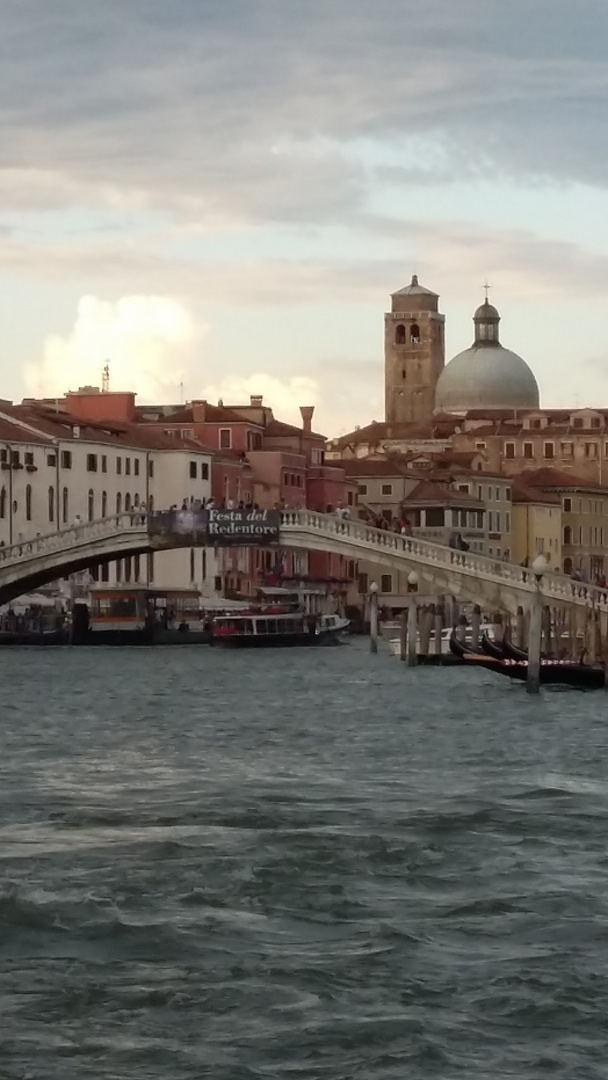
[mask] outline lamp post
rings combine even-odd
[[[369,585],[370,609],[370,652],[374,654],[378,652],[378,585],[374,580]]]
[[[408,595],[409,600],[408,607],[407,640],[407,667],[415,667],[417,663],[417,609],[416,596],[418,589],[419,577],[414,569],[408,575],[407,581]]]
[[[531,567],[535,582],[535,590],[531,603],[528,648],[528,667],[526,685],[526,689],[529,694],[538,694],[540,685],[540,663],[541,647],[543,602],[541,585],[543,576],[548,568],[548,564],[542,552],[533,561]]]

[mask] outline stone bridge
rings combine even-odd
[[[282,548],[328,551],[365,561],[394,572],[417,570],[424,593],[451,595],[462,601],[479,604],[485,611],[515,615],[519,606],[526,611],[538,588],[533,572],[519,566],[372,527],[364,523],[304,510],[283,512],[279,543]],[[126,556],[183,545],[184,537],[159,537],[149,532],[146,516],[136,512],[126,512],[100,520],[71,526],[54,533],[0,548],[0,605],[41,585],[94,565]],[[564,576],[547,572],[542,579],[543,603],[558,609],[573,608],[608,613],[608,590],[574,581]]]

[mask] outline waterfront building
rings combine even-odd
[[[527,486],[522,478],[514,478],[512,486],[512,554],[513,561],[530,565],[540,553],[544,556],[550,568],[558,572],[562,571],[562,500],[559,494],[553,491]]]

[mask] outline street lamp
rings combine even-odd
[[[539,584],[544,574],[549,569],[549,565],[543,553],[539,553],[532,563],[531,567],[536,579]]]
[[[543,554],[539,553],[532,563],[531,568],[535,579],[536,589],[531,601],[528,649],[528,665],[526,687],[528,693],[535,694],[539,692],[540,682],[540,665],[542,630],[542,623],[543,603],[541,587],[542,579],[548,568],[548,563]]]
[[[370,607],[370,652],[375,654],[378,650],[378,585],[374,580],[369,585]]]
[[[407,588],[409,596],[407,631],[407,663],[408,667],[414,667],[417,663],[417,607],[415,595],[418,589],[419,577],[416,571],[412,569],[408,575],[407,580]]]

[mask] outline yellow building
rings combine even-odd
[[[560,496],[555,493],[526,487],[521,481],[515,480],[512,487],[512,530],[511,534],[512,560],[516,562],[531,564],[538,554],[543,554],[552,569],[557,572],[561,572],[562,562],[561,548],[562,534],[562,501]]]

